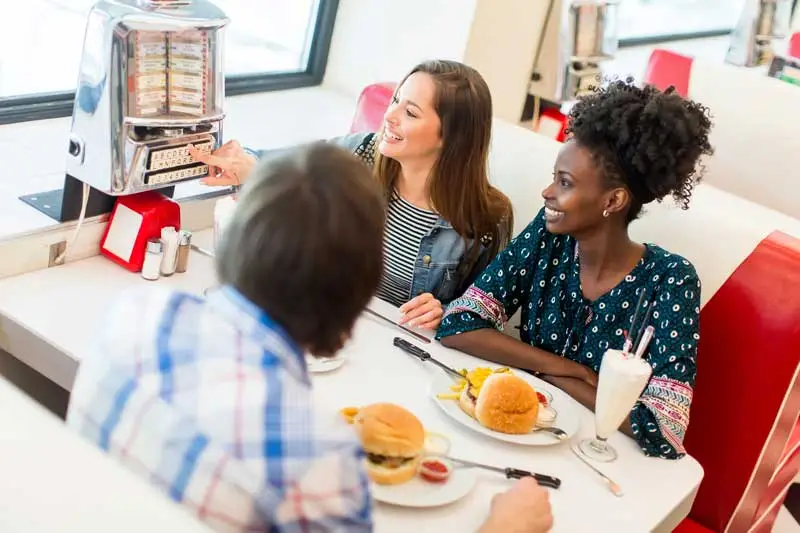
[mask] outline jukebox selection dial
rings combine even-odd
[[[208,166],[202,163],[193,160],[189,154],[188,149],[189,143],[180,146],[152,149],[148,156],[144,180],[147,185],[163,184],[193,178],[204,176],[208,173]],[[191,143],[195,148],[202,152],[209,153],[213,150],[213,140]]]
[[[187,165],[195,163],[189,154],[187,145],[177,147],[153,150],[150,155],[147,170],[159,170]],[[209,153],[212,151],[212,141],[197,143],[193,145],[196,149],[202,152]]]
[[[190,178],[198,177],[206,175],[208,171],[207,165],[201,165],[199,166],[149,174],[146,178],[146,184],[151,185],[169,183]]]

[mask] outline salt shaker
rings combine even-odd
[[[184,230],[180,232],[178,246],[176,267],[174,272],[181,273],[186,272],[190,253],[191,238],[192,234],[188,231]]]
[[[158,280],[160,273],[160,267],[162,260],[162,251],[163,247],[162,242],[158,239],[149,239],[147,243],[141,274],[142,278],[149,280]]]
[[[174,226],[168,226],[161,229],[161,239],[163,243],[163,255],[160,268],[161,274],[165,276],[170,276],[175,272],[178,247],[178,235]]]
[[[217,249],[220,243],[225,230],[231,219],[236,209],[237,203],[236,199],[231,196],[227,196],[220,199],[215,203],[214,214],[214,249]]]

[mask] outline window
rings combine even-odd
[[[621,46],[697,37],[707,37],[727,34],[733,30],[744,8],[745,0],[622,0],[619,5],[619,37]]]
[[[22,121],[70,116],[88,11],[96,0],[25,0],[12,2],[3,8],[5,19],[15,21],[0,32],[0,124]],[[226,94],[230,95],[314,85],[321,81],[327,56],[338,0],[213,0],[231,19],[225,35]]]

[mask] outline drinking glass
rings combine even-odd
[[[610,462],[617,459],[618,453],[606,440],[617,431],[622,423],[629,415],[649,380],[652,370],[651,366],[643,359],[626,354],[620,350],[609,349],[604,354],[600,369],[595,409],[595,437],[582,440],[578,447],[581,453],[588,458],[600,462]]]

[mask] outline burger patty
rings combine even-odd
[[[376,454],[367,453],[367,457],[369,461],[377,465],[380,465],[389,468],[397,468],[414,459],[410,457],[394,457]]]

